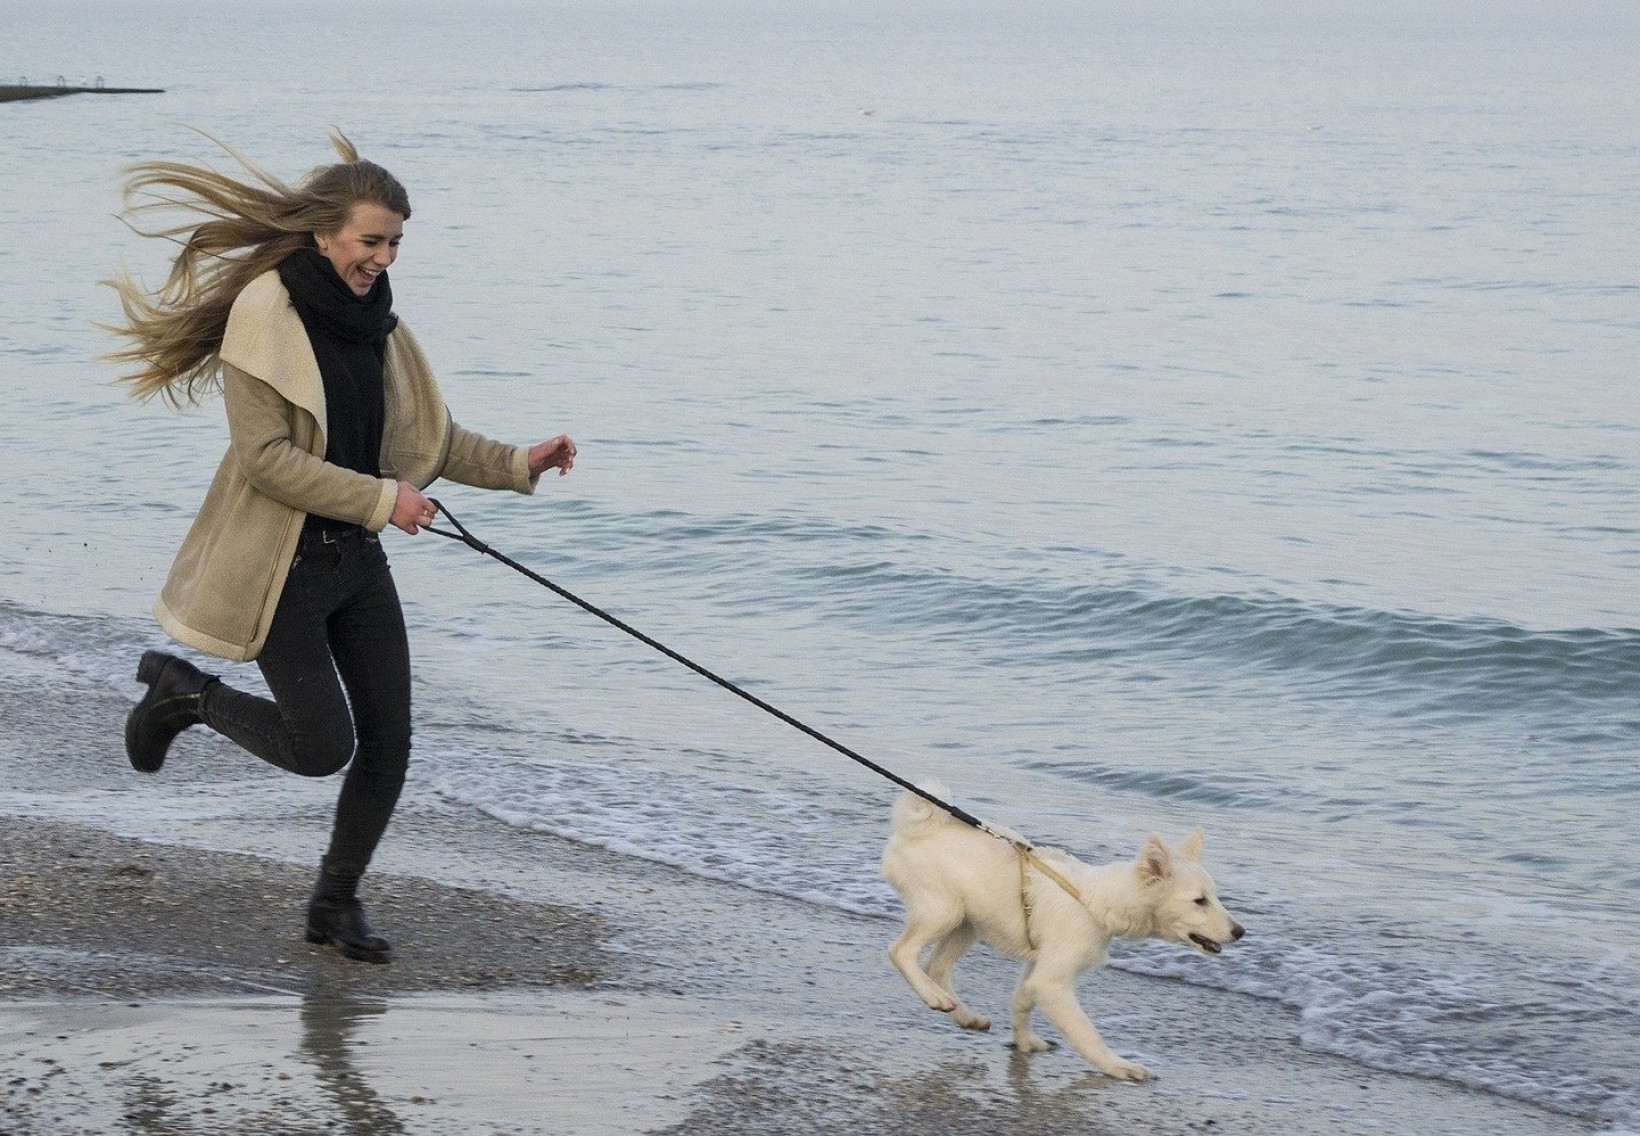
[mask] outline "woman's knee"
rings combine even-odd
[[[383,722],[378,715],[361,714],[356,721],[343,704],[329,708],[305,703],[301,714],[286,713],[288,768],[305,776],[326,777],[341,771],[351,763],[376,773],[403,776],[408,764],[411,745],[411,728],[406,715],[393,715]]]
[[[345,735],[338,733],[310,735],[292,739],[289,768],[300,775],[317,778],[327,777],[345,768],[355,755],[356,743],[349,730]]]

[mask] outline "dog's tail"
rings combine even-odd
[[[950,813],[917,794],[907,791],[898,798],[893,807],[893,825],[896,832],[909,833],[924,826],[960,823]],[[918,787],[941,800],[950,801],[950,791],[938,781],[923,781]]]
[[[962,820],[918,794],[907,791],[896,800],[892,813],[894,833],[910,835],[920,831],[926,832],[947,826],[965,827],[969,822]],[[1029,849],[1030,843],[1012,829],[990,822],[982,822],[980,830],[1007,842]],[[955,804],[948,789],[941,782],[929,780],[919,783],[919,788],[939,800]]]

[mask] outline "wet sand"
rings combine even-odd
[[[1108,970],[1084,978],[1081,996],[1115,1048],[1148,1063],[1159,1078],[1145,1086],[1110,1082],[1064,1049],[1024,1058],[1006,1047],[1006,1032],[964,1033],[919,1005],[883,955],[893,924],[770,897],[434,807],[411,800],[401,812],[368,887],[372,918],[399,946],[391,966],[354,963],[302,941],[300,912],[319,824],[185,833],[194,848],[154,844],[57,822],[0,818],[0,1131],[25,1136],[68,1133],[927,1133],[969,1130],[1008,1133],[1570,1133],[1600,1128],[1481,1091],[1377,1071],[1299,1048],[1295,1016],[1264,1001]],[[979,950],[958,974],[973,1003],[1003,1017],[1015,969]]]

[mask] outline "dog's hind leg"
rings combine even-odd
[[[975,931],[971,924],[965,922],[936,943],[925,966],[925,971],[936,985],[942,989],[955,1004],[950,1012],[953,1020],[963,1028],[981,1031],[990,1029],[991,1023],[989,1019],[970,1010],[955,993],[951,980],[954,965],[969,949],[975,940]]]
[[[963,925],[962,911],[953,907],[948,909],[909,909],[905,928],[888,950],[890,959],[909,985],[930,1008],[942,1012],[954,1011],[959,1004],[955,996],[925,973],[920,961],[922,953],[931,945],[944,940]]]
[[[1076,968],[1041,960],[1027,969],[1016,994],[1014,1023],[1016,1046],[1024,1050],[1021,1040],[1027,1038],[1040,1042],[1029,1026],[1029,1010],[1032,1005],[1039,1007],[1072,1047],[1092,1065],[1109,1075],[1120,1079],[1147,1080],[1152,1076],[1144,1066],[1121,1058],[1109,1048],[1077,1001],[1075,995]]]

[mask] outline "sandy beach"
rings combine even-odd
[[[399,943],[391,966],[356,964],[303,942],[298,914],[310,873],[298,860],[302,828],[234,833],[245,853],[153,844],[59,823],[6,818],[0,833],[0,1125],[7,1133],[625,1133],[942,1132],[968,1128],[1010,1133],[1562,1133],[1599,1130],[1496,1095],[1373,1070],[1299,1048],[1294,1016],[1267,1002],[1109,970],[1084,978],[1082,998],[1117,1049],[1146,1061],[1159,1076],[1148,1085],[1115,1084],[1063,1049],[1026,1059],[1007,1049],[1005,1032],[963,1033],[920,1006],[885,961],[893,925],[737,889],[571,843],[517,834],[477,814],[460,819],[412,803],[398,821],[370,890],[373,919]],[[1014,969],[979,952],[964,966],[973,1004],[1002,1012]],[[459,879],[439,870],[451,841],[482,850],[483,878]],[[189,837],[224,843],[223,832]]]

